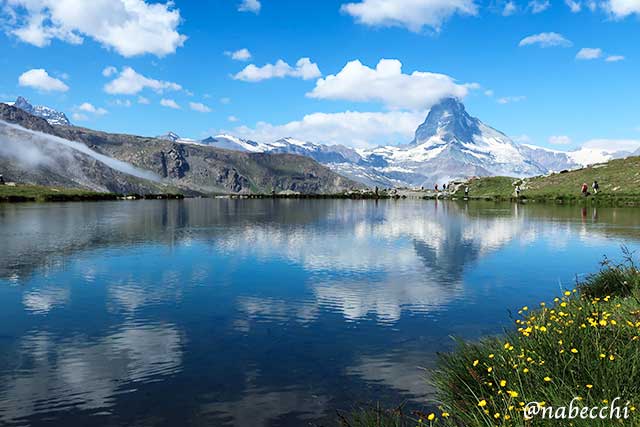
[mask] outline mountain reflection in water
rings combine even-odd
[[[640,240],[640,217],[634,209],[504,205],[489,203],[440,203],[428,201],[240,200],[203,200],[0,205],[0,386],[0,425],[124,426],[149,425],[299,426],[310,422],[332,426],[336,409],[349,409],[362,402],[379,401],[392,406],[406,400],[416,407],[426,405],[432,390],[424,379],[435,360],[435,353],[452,349],[451,335],[472,338],[497,332],[510,323],[507,310],[549,299],[573,284],[576,276],[594,271],[602,255],[619,256],[621,243],[636,249]]]

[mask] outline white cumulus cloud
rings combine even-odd
[[[206,105],[202,103],[196,102],[190,102],[189,105],[190,109],[197,112],[205,113],[209,113],[213,110]]]
[[[86,102],[85,102],[80,105],[77,109],[84,112],[93,114],[98,115],[104,115],[108,113],[107,109],[96,107],[90,103]]]
[[[567,39],[562,35],[558,33],[552,32],[545,32],[543,33],[536,34],[523,38],[519,43],[520,47],[532,45],[538,45],[543,48],[559,46],[560,47],[568,47],[572,46],[572,42]]]
[[[252,55],[248,49],[244,48],[243,48],[236,51],[226,51],[225,54],[226,55],[230,57],[234,60],[241,61],[247,61],[251,59]]]
[[[570,137],[564,135],[561,135],[557,136],[550,136],[548,140],[549,143],[555,145],[567,145],[571,143],[572,141]]]
[[[254,141],[269,142],[285,137],[293,137],[297,139],[333,145],[338,144],[354,147],[370,147],[382,144],[390,144],[405,143],[413,138],[415,130],[424,119],[426,115],[426,111],[412,112],[358,112],[348,111],[337,113],[314,113],[305,116],[300,120],[278,125],[260,122],[254,127],[241,126],[229,131],[234,134]]]
[[[583,60],[590,60],[597,59],[601,57],[603,53],[602,49],[598,48],[582,48],[576,55],[576,59]]]
[[[636,0],[605,0],[604,5],[605,9],[615,17],[618,18],[624,18],[630,15],[635,14],[640,15],[640,1]]]
[[[622,61],[626,58],[624,56],[620,55],[610,55],[604,60],[607,62],[617,62]]]
[[[174,109],[181,109],[181,108],[174,99],[163,99],[165,98],[161,99],[160,104],[161,106]]]
[[[171,1],[165,3],[151,2],[139,0],[4,0],[5,12],[11,14],[7,30],[24,42],[40,47],[48,46],[52,40],[57,39],[74,44],[81,44],[86,37],[94,40],[126,57],[147,54],[153,54],[161,57],[175,52],[177,48],[184,44],[186,36],[179,34],[177,28],[181,21],[180,13]]]
[[[65,92],[69,90],[69,87],[61,80],[50,76],[45,69],[31,69],[19,76],[19,85],[25,87],[30,87],[41,91],[52,92],[56,91],[61,92]]]
[[[257,82],[270,79],[290,77],[299,78],[306,80],[317,78],[322,75],[317,64],[313,63],[309,58],[302,58],[297,61],[295,68],[281,59],[274,64],[267,64],[261,67],[251,64],[232,77],[236,80],[240,80],[250,82]]]
[[[532,13],[537,14],[542,12],[550,8],[551,4],[549,0],[533,0],[529,2],[529,6],[532,12]]]
[[[173,82],[162,81],[146,77],[138,73],[132,67],[125,67],[120,73],[118,77],[105,85],[104,89],[108,94],[134,95],[147,88],[151,89],[157,93],[161,93],[166,90],[178,91],[182,89],[181,85]]]
[[[110,77],[118,72],[117,68],[113,66],[109,66],[105,68],[104,68],[102,72],[102,75],[105,77]]]
[[[475,15],[479,12],[474,0],[363,0],[359,2],[342,4],[341,11],[354,17],[358,23],[371,26],[393,27],[393,26],[406,28],[414,32],[419,32],[426,26],[436,31],[440,30],[444,22],[456,14],[465,15]]]
[[[375,69],[362,64],[359,60],[348,62],[338,74],[328,76],[317,81],[316,86],[307,96],[313,98],[321,99],[342,100],[357,102],[381,102],[391,109],[408,109],[415,110],[428,108],[445,97],[451,97],[462,98],[466,96],[470,88],[477,85],[464,85],[456,83],[454,79],[443,74],[416,71],[411,74],[403,74],[402,69],[402,64],[399,60],[391,59],[381,59]]]
[[[261,4],[260,0],[242,0],[238,7],[238,11],[243,12],[249,12],[257,14],[260,12],[261,8]]]

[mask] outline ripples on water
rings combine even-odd
[[[0,206],[0,425],[128,426],[149,425],[299,426],[312,421],[331,426],[336,409],[349,409],[361,402],[380,401],[390,405],[405,401],[418,408],[425,405],[431,392],[420,367],[433,367],[435,352],[452,349],[451,335],[473,338],[498,331],[509,322],[507,310],[549,299],[573,283],[575,275],[592,272],[603,254],[617,256],[622,243],[636,248],[640,239],[640,217],[635,210],[421,202],[190,200]]]

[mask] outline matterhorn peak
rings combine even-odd
[[[456,98],[445,98],[438,103],[432,106],[424,123],[418,127],[412,144],[419,144],[426,141],[430,138],[437,135],[444,141],[450,141],[454,139],[465,141],[471,140],[475,134],[479,133],[479,120],[470,116],[467,112],[462,102]]]

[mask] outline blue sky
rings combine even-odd
[[[185,137],[199,138],[224,131],[246,137],[267,140],[286,136],[356,146],[407,142],[433,101],[451,94],[462,96],[471,114],[520,141],[565,150],[584,145],[640,145],[640,134],[640,67],[640,0],[565,1],[561,0],[506,1],[454,0],[238,0],[153,2],[141,0],[63,0],[2,0],[2,33],[0,37],[0,94],[6,102],[22,94],[35,104],[45,104],[66,112],[76,124],[108,131],[156,135],[172,130]],[[287,64],[262,68],[281,60]]]

